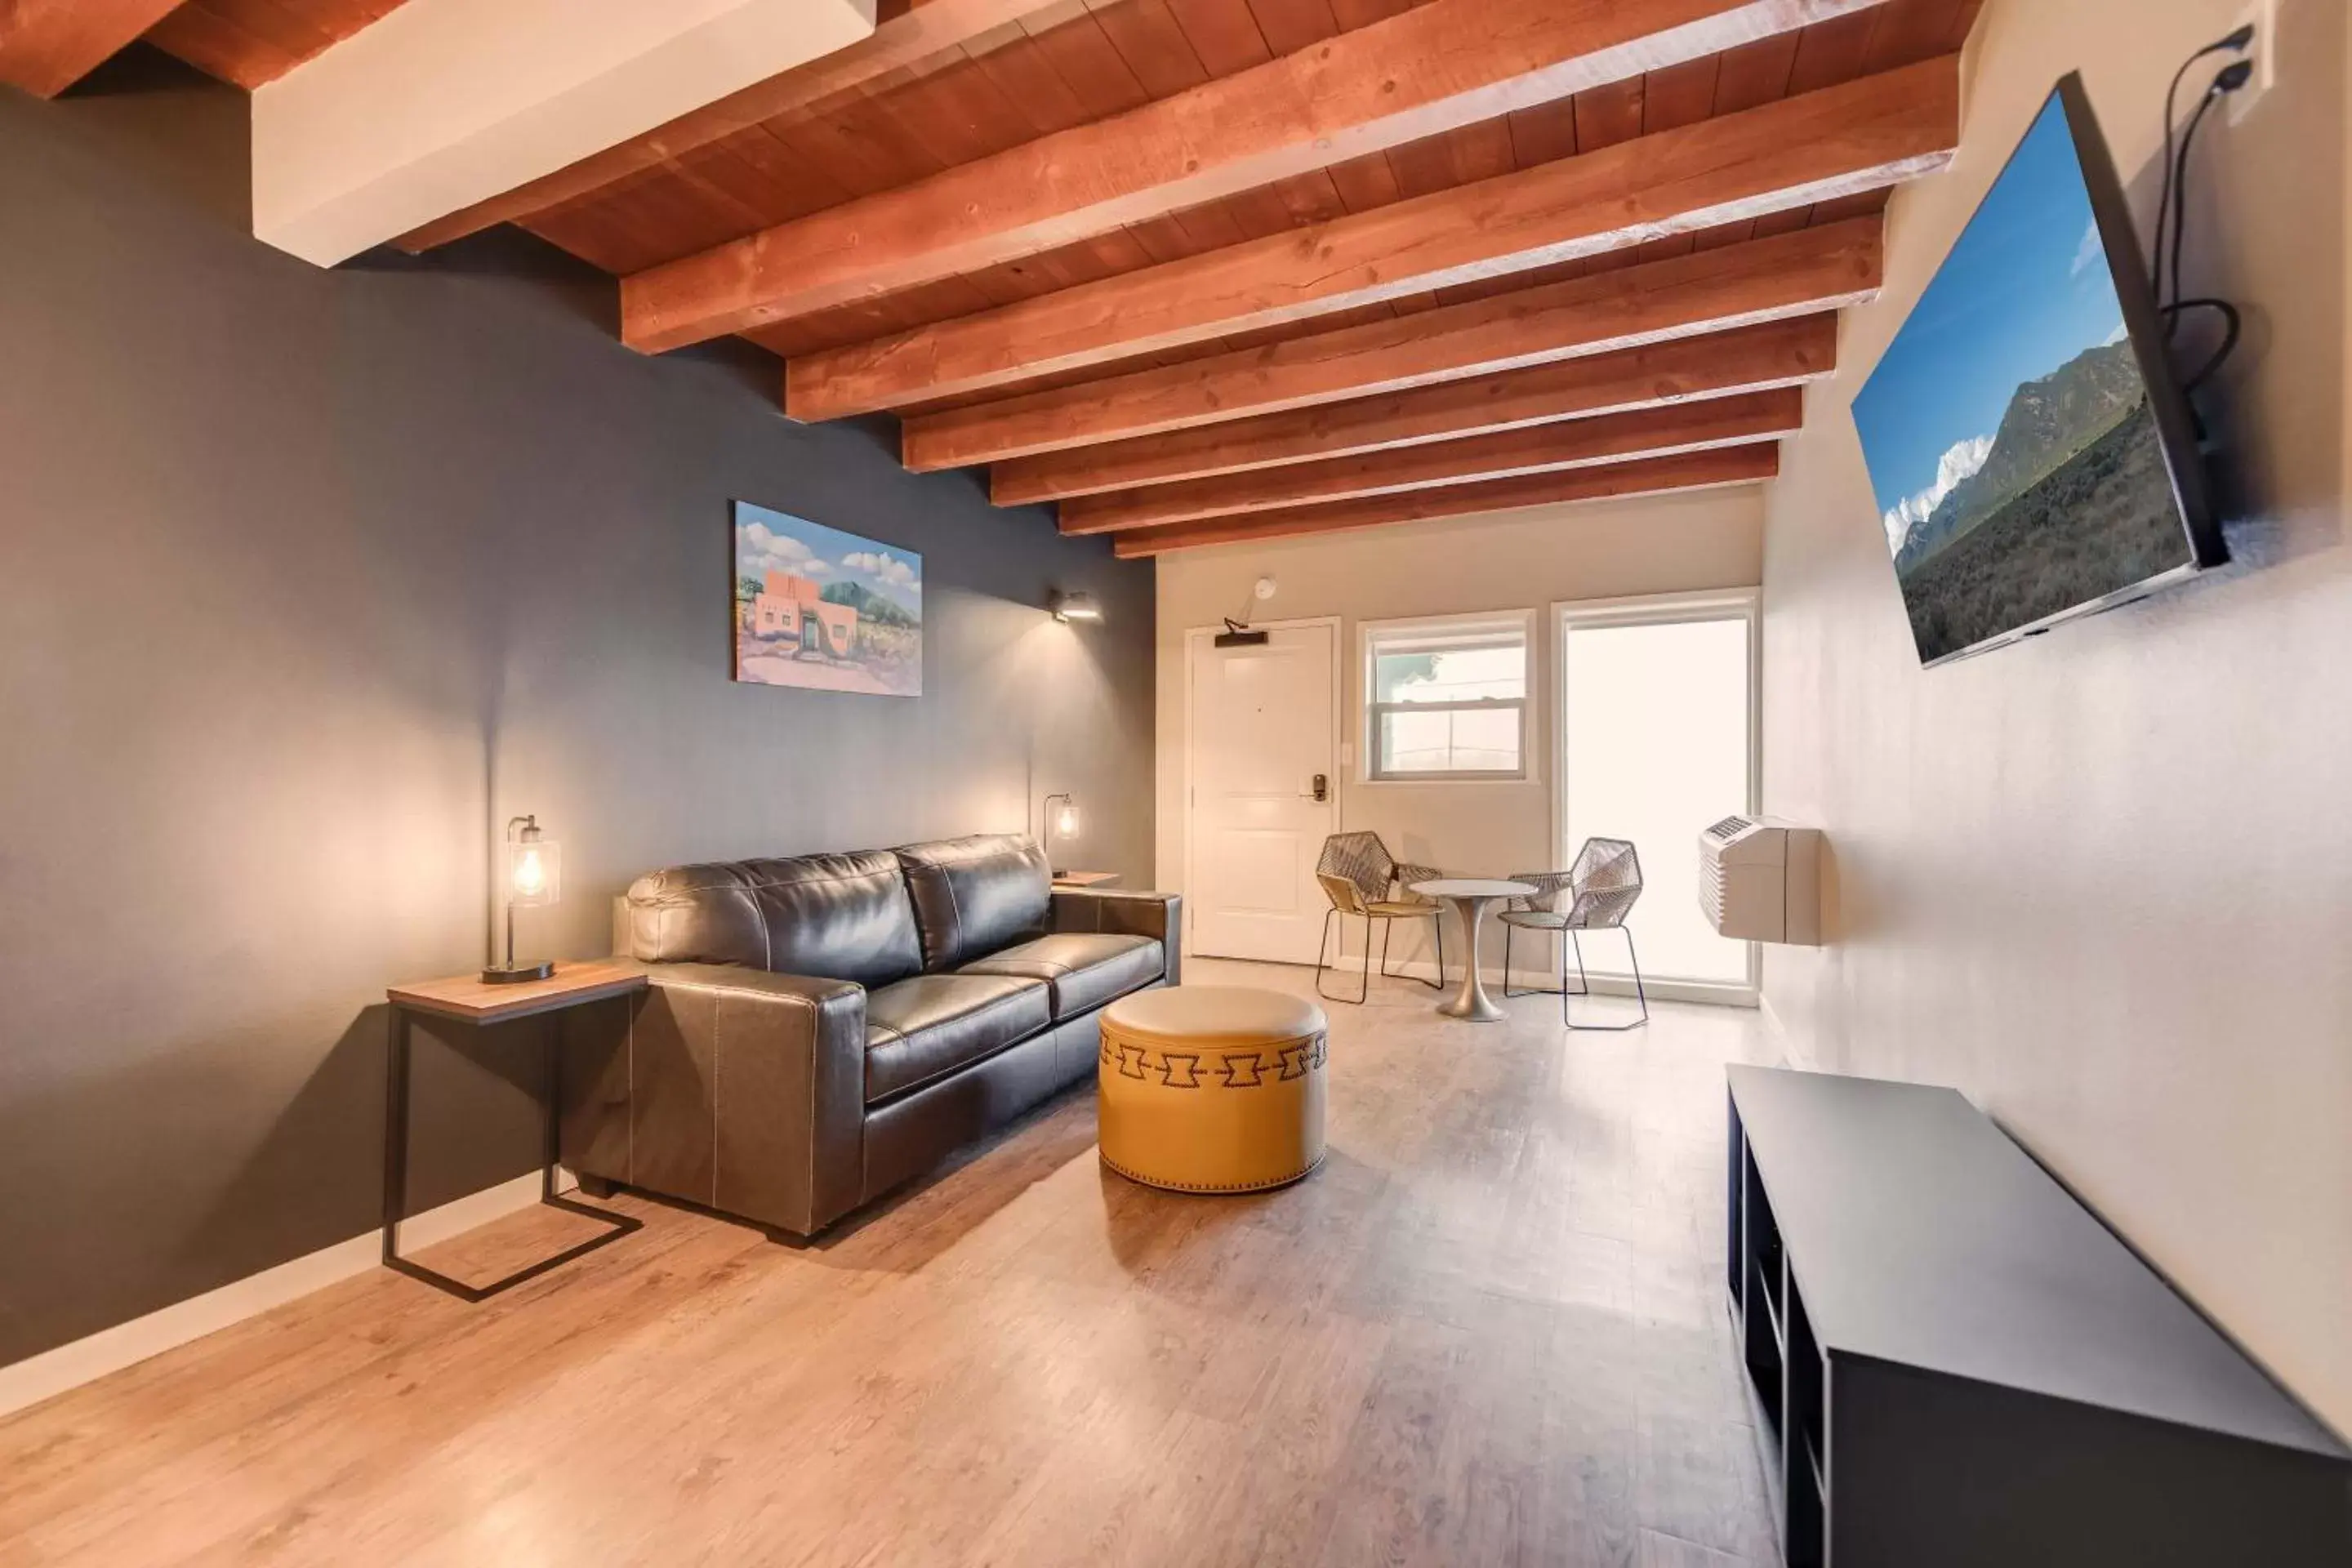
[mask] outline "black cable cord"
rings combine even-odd
[[[2189,203],[2189,174],[2195,135],[2205,115],[2219,100],[2244,86],[2253,70],[2251,60],[2240,59],[2223,67],[2212,79],[2179,137],[2177,153],[2173,131],[2177,87],[2196,59],[2226,49],[2244,49],[2253,34],[2248,25],[2191,56],[2176,74],[2166,99],[2166,157],[2157,232],[2153,288],[2168,342],[2177,337],[2182,315],[2194,309],[2219,313],[2224,325],[2221,341],[2199,368],[2180,383],[2184,396],[2210,377],[2234,351],[2242,336],[2242,315],[2231,302],[2210,297],[2179,299],[2182,255]],[[2164,296],[2168,259],[2172,298]],[[2203,421],[2191,409],[2202,439]]]
[[[2168,310],[2167,331],[2168,341],[2177,332],[2180,313],[2169,308],[2178,303],[2189,196],[2187,182],[2194,137],[2204,117],[2223,94],[2218,79],[2201,97],[2179,137],[2178,156],[2166,182],[2175,199],[2169,250],[2169,269],[2173,299],[2168,300],[2160,286],[2158,291],[2158,307]]]
[[[2242,332],[2242,319],[2240,311],[2232,303],[2214,298],[2199,298],[2174,301],[2161,309],[2169,324],[2178,321],[2179,313],[2194,309],[2210,310],[2220,314],[2225,323],[2222,341],[2195,374],[2182,381],[2181,389],[2184,395],[2193,390],[2214,373],[2236,347]]]
[[[2179,68],[2167,90],[2164,116],[2165,141],[2161,191],[2155,236],[2155,258],[2151,281],[2154,292],[2159,302],[2164,299],[2164,267],[2167,223],[2172,208],[2174,168],[2174,132],[2178,87],[2197,61],[2218,52],[2244,50],[2254,37],[2254,25],[2246,23],[2225,37],[2193,52]],[[2178,289],[2177,272],[2173,282]]]
[[[2178,88],[2195,61],[2211,51],[2211,45],[2191,56],[2179,68],[2167,90],[2163,118],[2164,139],[2159,202],[2156,219],[2151,271],[2151,289],[2160,305],[2164,297],[2166,258],[2174,164],[2176,102]]]

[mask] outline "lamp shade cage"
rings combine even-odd
[[[561,899],[561,844],[546,837],[535,826],[525,828],[508,844],[508,899],[515,907],[530,908],[556,904]]]
[[[504,841],[503,886],[498,889],[504,914],[505,963],[490,964],[482,971],[482,980],[491,984],[511,984],[550,978],[555,971],[551,961],[519,964],[515,956],[515,910],[544,907],[561,900],[561,846],[540,828],[534,816],[521,816],[509,820]]]

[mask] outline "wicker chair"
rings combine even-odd
[[[1643,881],[1635,847],[1630,841],[1595,837],[1586,840],[1570,870],[1516,873],[1511,879],[1534,885],[1537,892],[1512,900],[1499,917],[1506,929],[1505,995],[1552,994],[1549,988],[1512,989],[1511,982],[1511,941],[1519,928],[1559,932],[1563,1021],[1570,1028],[1622,1031],[1648,1022],[1646,994],[1626,917],[1642,892]],[[1640,1004],[1640,1016],[1621,1025],[1578,1024],[1570,1010],[1570,997],[1591,994],[1581,955],[1580,933],[1615,928],[1624,934]],[[1566,983],[1570,952],[1573,951],[1579,985],[1572,991]]]
[[[1389,938],[1394,921],[1427,919],[1436,937],[1438,980],[1423,983],[1443,990],[1444,962],[1440,904],[1409,890],[1412,883],[1438,878],[1442,874],[1433,868],[1394,861],[1375,832],[1360,831],[1336,834],[1325,839],[1316,875],[1330,901],[1318,947],[1316,980],[1318,994],[1329,1000],[1360,1003],[1368,998],[1371,966],[1371,923],[1378,922],[1382,930],[1381,972],[1384,977],[1412,978],[1391,974],[1386,966]],[[1323,976],[1328,967],[1323,955],[1329,947],[1333,922],[1349,915],[1367,920],[1364,971],[1358,997],[1350,999],[1324,990]]]

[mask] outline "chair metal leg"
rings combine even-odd
[[[1419,982],[1439,990],[1444,990],[1443,940],[1443,917],[1433,920],[1433,930],[1437,946],[1437,979]],[[1383,929],[1382,948],[1380,973],[1384,978],[1417,978],[1397,973],[1390,970],[1388,956],[1389,944],[1388,938],[1394,922],[1392,917],[1381,917]]]
[[[1647,1025],[1648,1016],[1645,988],[1639,971],[1638,958],[1629,927],[1619,927],[1625,936],[1637,987],[1640,1013],[1637,1019],[1619,1024],[1578,1024],[1569,1014],[1566,993],[1563,994],[1563,1021],[1570,1029],[1590,1031],[1622,1032]],[[1575,947],[1580,978],[1584,978],[1579,934],[1572,929],[1567,933]],[[1583,994],[1590,994],[1591,988],[1587,978]]]
[[[1639,968],[1638,956],[1629,927],[1621,927],[1628,945],[1629,958],[1637,987],[1637,999],[1640,1004],[1642,1022],[1647,1023],[1648,1017],[1645,986]]]
[[[1367,999],[1369,991],[1369,970],[1363,984],[1362,994],[1353,999],[1331,994],[1324,988],[1323,976],[1328,969],[1337,969],[1337,963],[1326,963],[1324,955],[1330,943],[1334,921],[1339,918],[1339,910],[1333,909],[1327,910],[1318,952],[1316,976],[1316,988],[1318,995],[1328,1000],[1360,1004]],[[1370,926],[1368,921],[1366,948],[1367,964],[1370,957]],[[1340,935],[1344,938],[1344,921],[1339,923]]]
[[[1503,995],[1508,998],[1541,994],[1549,989],[1540,987],[1514,988],[1512,983],[1513,943],[1517,927],[1505,921],[1505,971],[1503,978]]]
[[[1568,995],[1583,994],[1570,991],[1565,986],[1569,960],[1569,934],[1566,928],[1559,928],[1558,947],[1563,984],[1560,987],[1530,986],[1514,989],[1510,984],[1512,955],[1512,939],[1517,928],[1506,923],[1504,928],[1506,931],[1506,966],[1504,994],[1507,998],[1538,994],[1552,994]]]
[[[1560,992],[1562,1004],[1561,1014],[1564,1026],[1574,1027],[1570,1010],[1570,998],[1572,994],[1567,984],[1567,974],[1571,949],[1574,952],[1578,976],[1578,986],[1574,994],[1591,994],[1590,981],[1581,963],[1580,942],[1576,941],[1573,930],[1565,927],[1560,931],[1559,963],[1562,978]]]

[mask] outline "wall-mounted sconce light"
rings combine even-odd
[[[1066,841],[1078,837],[1081,829],[1080,812],[1073,795],[1066,793],[1058,793],[1046,795],[1041,806],[1041,838],[1048,858],[1052,875],[1059,877],[1063,868],[1053,865],[1055,841],[1057,837]],[[1053,808],[1055,800],[1063,803],[1057,812]]]
[[[1090,594],[1080,592],[1066,594],[1057,590],[1049,595],[1048,608],[1057,621],[1067,623],[1080,621],[1099,623],[1103,618],[1103,612],[1097,600]]]
[[[561,847],[556,841],[547,838],[532,815],[513,817],[507,826],[505,846],[506,911],[505,963],[484,968],[481,978],[488,984],[513,984],[551,978],[555,969],[551,961],[518,965],[515,957],[514,910],[519,907],[544,907],[560,901]]]

